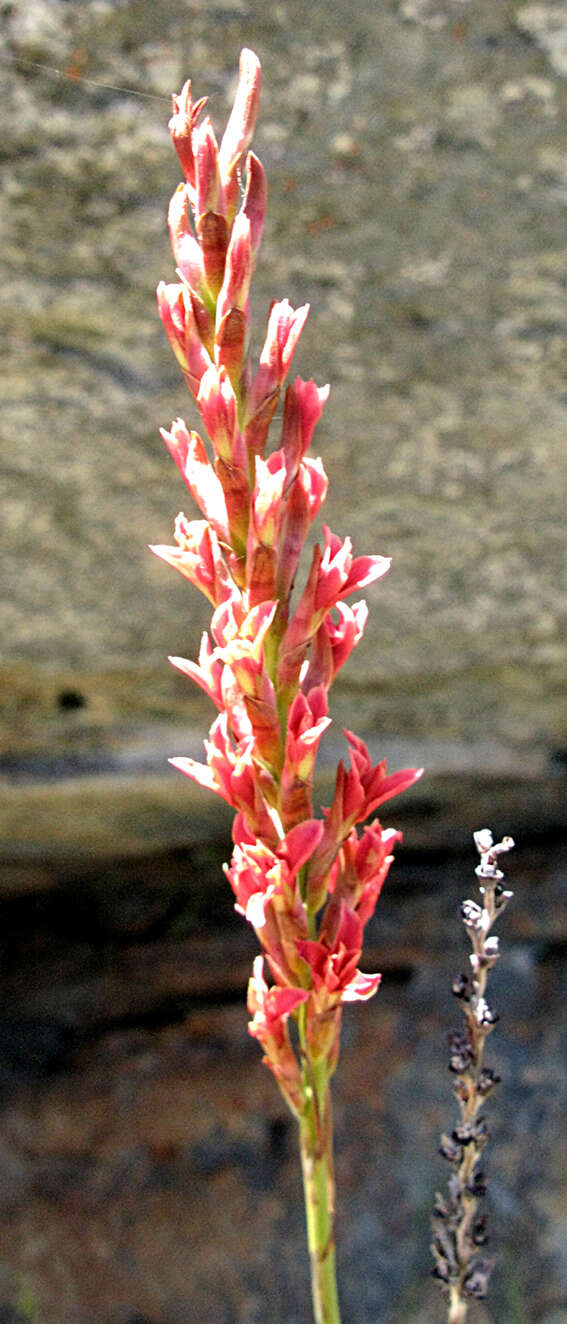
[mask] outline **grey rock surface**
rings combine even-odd
[[[456,744],[482,776],[488,744],[511,774],[527,767],[545,779],[549,758],[567,746],[565,521],[567,396],[565,356],[567,337],[565,209],[567,194],[565,11],[561,3],[511,5],[501,0],[394,0],[329,7],[241,0],[223,4],[37,0],[4,5],[0,77],[4,120],[0,204],[2,268],[2,531],[5,592],[0,679],[6,776],[23,765],[40,778],[42,759],[56,782],[60,759],[87,758],[103,773],[120,754],[134,771],[141,745],[180,751],[174,728],[204,732],[210,714],[167,667],[166,653],[194,655],[208,615],[198,595],[146,552],[148,541],[169,541],[174,516],[186,495],[157,434],[179,413],[196,422],[155,312],[154,286],[173,275],[164,214],[179,172],[168,136],[169,93],[190,73],[198,93],[208,92],[219,129],[228,113],[240,45],[253,44],[263,61],[264,89],[255,144],[269,175],[270,209],[256,283],[256,343],[272,296],[312,302],[311,317],[296,356],[297,370],[332,384],[331,399],[313,442],[331,477],[327,521],[362,550],[391,554],[391,574],[371,591],[368,631],[336,690],[337,731],[344,719],[365,735],[407,741],[415,759],[448,771]]]

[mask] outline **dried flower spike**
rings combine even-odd
[[[515,846],[511,837],[494,844],[491,831],[484,829],[473,834],[481,860],[476,870],[482,902],[466,899],[461,906],[461,917],[473,948],[469,960],[472,973],[459,975],[452,983],[452,992],[460,1000],[465,1020],[465,1027],[449,1035],[450,1069],[455,1076],[453,1091],[459,1103],[459,1120],[449,1136],[443,1135],[439,1152],[452,1166],[446,1199],[437,1194],[432,1217],[434,1273],[448,1302],[448,1324],[466,1324],[469,1300],[486,1296],[492,1261],[478,1249],[487,1242],[486,1219],[478,1213],[478,1202],[486,1193],[486,1179],[478,1164],[489,1137],[486,1120],[480,1112],[486,1098],[499,1081],[498,1075],[483,1063],[485,1041],[499,1017],[486,998],[487,975],[499,956],[498,939],[490,933],[496,918],[514,894],[502,888],[503,874],[499,866],[499,857]]]

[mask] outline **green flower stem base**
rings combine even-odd
[[[335,1265],[333,1141],[330,1087],[326,1062],[315,1064],[304,1058],[304,1108],[299,1118],[300,1145],[311,1273],[312,1295],[315,1324],[340,1324],[340,1316]]]

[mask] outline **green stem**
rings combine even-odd
[[[304,1108],[299,1118],[300,1145],[311,1274],[312,1295],[315,1324],[340,1324],[340,1316],[335,1266],[333,1141],[330,1085],[326,1062],[312,1063],[304,1051]]]

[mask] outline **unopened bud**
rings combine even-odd
[[[461,974],[452,981],[451,989],[454,996],[465,1001],[469,1001],[470,997],[470,978],[465,974]]]
[[[454,1137],[454,1134],[451,1138],[443,1133],[439,1147],[439,1152],[441,1156],[451,1162],[459,1162],[461,1157],[462,1151],[461,1146]]]
[[[466,927],[476,930],[482,928],[483,910],[474,900],[466,899],[461,906],[461,916]]]
[[[493,1026],[499,1019],[498,1013],[491,1008],[484,998],[480,998],[475,1009],[475,1019],[480,1027],[488,1028]]]
[[[488,1281],[492,1268],[492,1262],[484,1258],[479,1258],[472,1263],[468,1270],[464,1280],[464,1287],[467,1295],[476,1299],[482,1299],[486,1296],[488,1285]]]
[[[481,1216],[474,1221],[471,1233],[473,1241],[475,1245],[483,1245],[487,1243],[488,1239],[487,1226],[487,1222],[485,1216]]]
[[[501,1078],[495,1071],[490,1068],[483,1068],[479,1076],[477,1084],[477,1090],[482,1096],[486,1097],[496,1085],[500,1083]]]
[[[480,1198],[485,1195],[487,1187],[487,1182],[485,1174],[480,1171],[473,1174],[466,1185],[466,1190],[468,1194],[475,1198]]]

